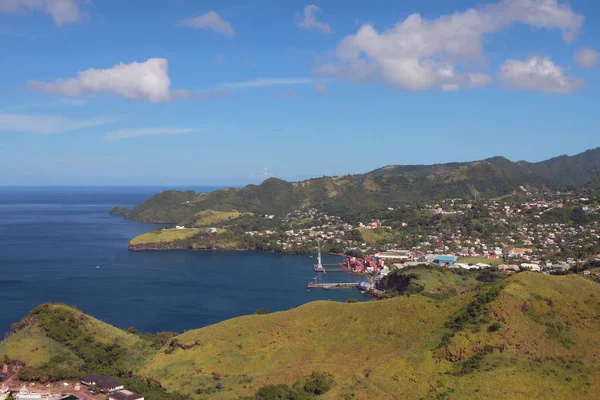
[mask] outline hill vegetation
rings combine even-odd
[[[178,222],[190,220],[203,211],[210,210],[228,212],[250,212],[258,214],[275,214],[282,215],[301,208],[314,207],[332,214],[350,216],[355,213],[398,203],[449,198],[496,198],[517,193],[521,184],[531,190],[539,190],[583,185],[600,177],[600,147],[574,156],[563,156],[536,163],[510,161],[500,156],[475,162],[406,166],[388,166],[363,174],[316,178],[293,183],[274,178],[268,179],[259,185],[249,185],[240,189],[226,189],[208,193],[169,191],[163,192],[128,211],[121,209],[113,211],[138,221],[157,222]]]
[[[313,302],[289,311],[240,317],[178,335],[169,333],[145,335],[132,330],[122,331],[64,305],[48,304],[40,306],[13,327],[13,331],[0,345],[0,354],[29,362],[25,378],[42,377],[47,380],[62,379],[58,374],[72,374],[93,371],[116,376],[151,399],[313,398],[334,399],[499,399],[564,398],[591,399],[600,391],[600,296],[596,282],[575,275],[553,276],[525,272],[489,283],[468,277],[452,277],[454,287],[469,287],[450,296],[432,296],[432,289],[445,280],[438,272],[418,270],[415,274],[425,290],[418,294],[400,296],[385,300],[348,304],[325,301]]]

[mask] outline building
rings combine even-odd
[[[524,255],[532,252],[532,250],[527,248],[516,248],[516,247],[508,250],[508,257],[512,258],[523,257]]]
[[[44,400],[44,396],[40,393],[35,392],[31,392],[27,390],[22,390],[20,391],[14,395],[15,400]]]
[[[376,253],[375,256],[378,260],[393,260],[404,261],[412,259],[412,253],[406,250],[388,250],[388,251]]]
[[[123,390],[116,392],[109,395],[108,400],[144,400],[143,396],[131,391],[127,390]]]
[[[525,269],[533,271],[539,271],[541,270],[539,265],[538,264],[530,263],[523,263],[519,266],[523,269]]]
[[[441,265],[444,265],[451,266],[456,262],[457,258],[456,256],[450,255],[437,255],[434,260],[434,263]]]
[[[103,393],[112,393],[121,390],[125,388],[123,384],[113,379],[100,374],[87,374],[82,378],[81,383],[91,388],[95,388],[99,391]]]

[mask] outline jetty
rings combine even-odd
[[[343,264],[339,263],[341,264],[321,264],[320,266],[316,264],[312,265],[314,271],[323,273],[325,275],[329,272],[345,272],[343,268]]]
[[[319,271],[325,275],[329,272],[343,272],[343,263],[333,264],[322,264],[321,248],[320,245],[321,241],[319,237],[318,241],[318,245],[317,264],[312,265],[314,271],[318,273]]]
[[[334,289],[354,289],[358,288],[359,284],[355,282],[348,282],[326,283],[321,283],[309,282],[307,286],[308,289],[318,288],[327,290]]]

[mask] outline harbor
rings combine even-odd
[[[317,243],[317,264],[313,264],[312,267],[317,274],[312,281],[307,284],[307,290],[314,289],[334,290],[345,289],[358,289],[362,291],[372,290],[374,286],[370,280],[358,282],[323,282],[319,283],[318,273],[323,273],[324,277],[329,272],[347,272],[344,263],[330,264],[323,264],[321,252],[320,238]]]

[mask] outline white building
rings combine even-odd
[[[539,265],[538,264],[530,263],[524,263],[520,264],[520,266],[521,268],[526,269],[533,271],[537,271],[539,272],[541,270]]]

